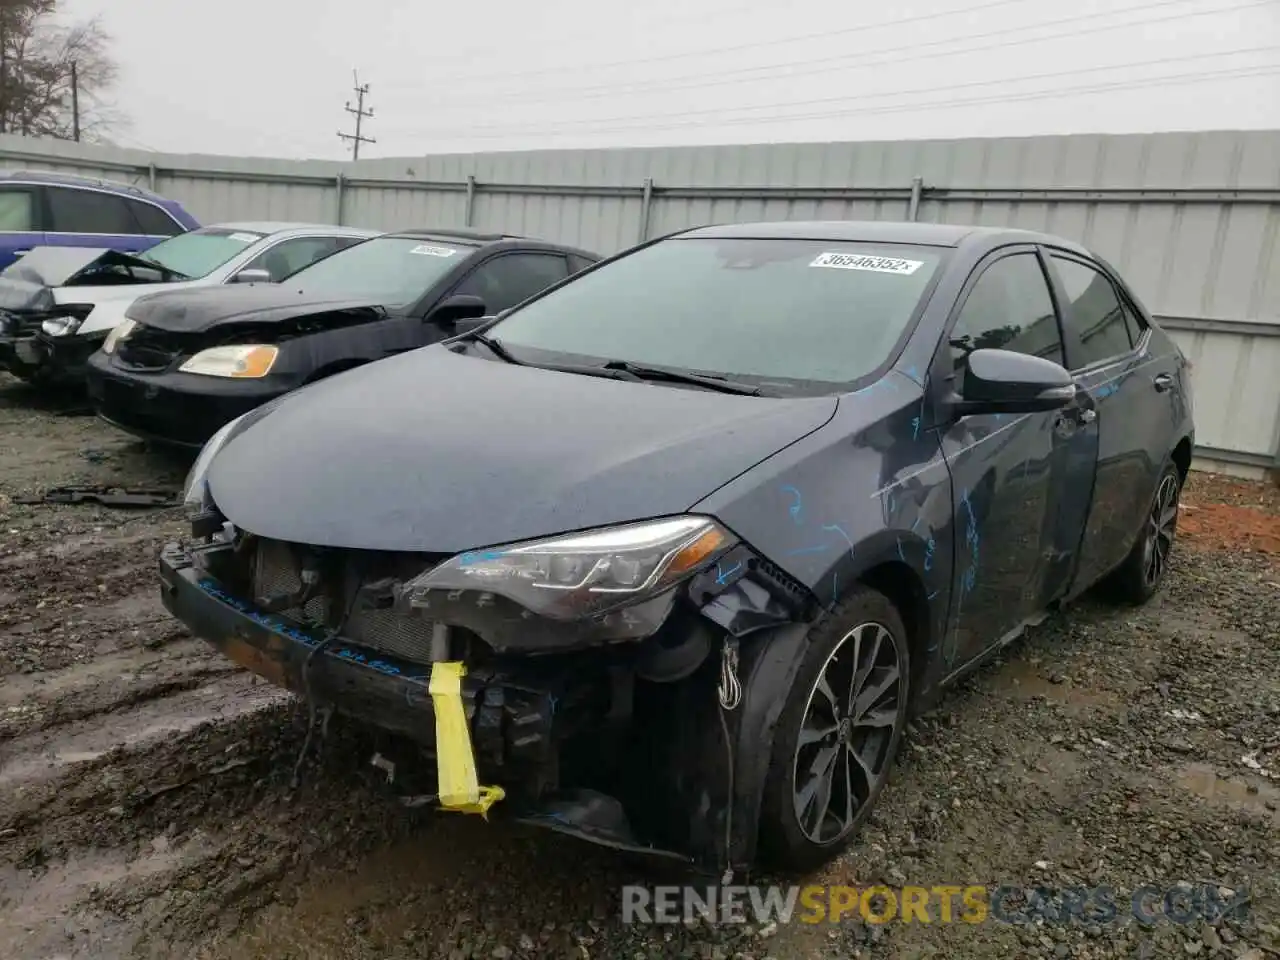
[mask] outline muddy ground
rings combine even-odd
[[[1273,488],[1195,476],[1171,580],[1147,609],[1118,611],[1092,600],[1050,620],[915,725],[877,813],[854,850],[821,879],[862,884],[1109,885],[1124,895],[1144,884],[1212,886],[1252,896],[1246,918],[1145,927],[1132,921],[1090,925],[935,924],[642,927],[620,924],[618,887],[646,876],[608,853],[567,840],[402,808],[387,795],[365,732],[336,722],[295,786],[291,782],[307,716],[300,706],[210,653],[163,613],[153,566],[158,545],[183,530],[176,512],[17,505],[11,499],[41,487],[77,482],[177,486],[186,468],[88,418],[44,404],[0,378],[0,956],[7,958],[481,958],[702,958],[1145,957],[1280,957],[1280,569],[1280,499]]]

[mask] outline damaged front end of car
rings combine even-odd
[[[679,515],[445,556],[320,547],[263,538],[233,526],[196,483],[187,494],[195,509],[191,542],[166,546],[161,559],[164,601],[169,610],[235,661],[272,681],[343,713],[415,741],[435,758],[438,790],[433,800],[446,809],[497,814],[622,850],[680,860],[711,872],[746,868],[754,861],[758,810],[768,751],[762,749],[782,708],[806,622],[815,612],[811,593],[709,516]]]

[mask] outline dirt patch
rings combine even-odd
[[[1270,482],[1252,483],[1214,475],[1192,474],[1186,486],[1178,521],[1180,535],[1193,545],[1207,549],[1263,553],[1274,556],[1280,555],[1280,487]]]
[[[1170,581],[1146,608],[1116,610],[1090,598],[1052,618],[913,725],[882,801],[856,846],[819,879],[857,883],[1109,885],[1119,890],[1182,881],[1253,892],[1252,920],[1214,925],[939,925],[625,926],[619,921],[621,885],[672,881],[603,851],[555,836],[402,808],[369,760],[385,739],[336,719],[307,755],[294,782],[308,717],[298,704],[232,667],[163,614],[155,593],[154,552],[183,529],[177,512],[13,505],[12,495],[72,482],[177,486],[184,468],[88,417],[59,415],[0,382],[0,940],[6,960],[169,958],[268,960],[295,958],[490,960],[529,958],[712,958],[718,960],[1125,957],[1270,958],[1280,947],[1280,606],[1276,575],[1263,552],[1279,500],[1268,487],[1192,477]],[[1214,518],[1206,535],[1189,516],[1219,517],[1222,503],[1243,514],[1247,551]]]
[[[1180,511],[1179,520],[1180,533],[1193,543],[1211,549],[1280,554],[1280,516],[1266,513],[1257,508],[1224,504],[1203,503],[1187,505]]]

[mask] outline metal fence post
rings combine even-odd
[[[474,175],[468,175],[466,179],[466,194],[465,205],[464,226],[469,228],[473,226],[474,222],[474,212],[476,188],[476,180]]]
[[[335,178],[335,188],[336,192],[335,201],[335,224],[340,226],[344,224],[344,197],[345,177],[340,171]]]
[[[643,243],[648,239],[650,223],[651,206],[654,182],[651,177],[646,177],[643,182],[643,189],[638,242]]]
[[[917,221],[923,189],[923,178],[919,176],[915,176],[912,180],[907,219],[912,222]]]

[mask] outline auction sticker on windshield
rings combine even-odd
[[[834,252],[823,252],[809,266],[903,274],[913,274],[924,262],[906,259]]]
[[[228,234],[230,240],[246,244],[255,243],[261,239],[261,235],[242,232]]]
[[[422,244],[411,248],[410,253],[414,254],[441,257],[451,257],[457,253],[457,249]]]

